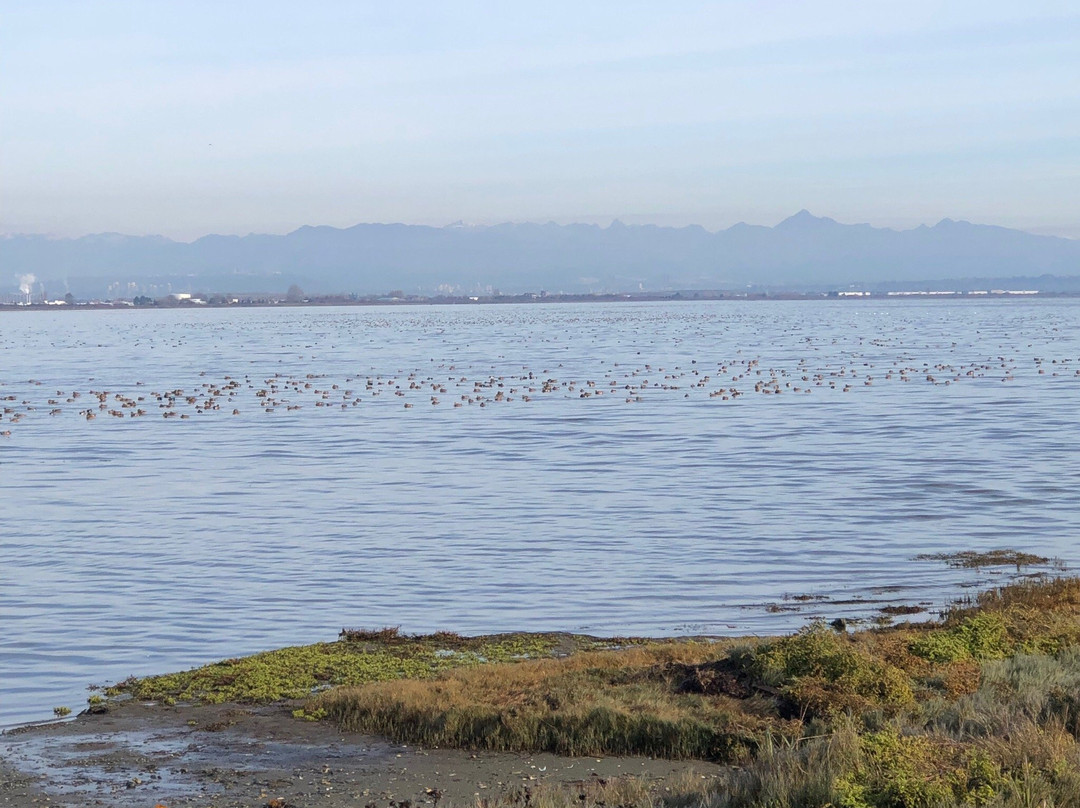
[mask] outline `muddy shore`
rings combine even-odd
[[[257,707],[233,705],[153,706],[129,702],[112,706],[107,714],[82,714],[74,720],[15,729],[0,735],[0,805],[15,808],[26,806],[194,807],[307,806],[382,808],[473,806],[481,799],[505,797],[542,783],[576,785],[627,774],[662,782],[689,777],[714,777],[721,768],[707,763],[633,758],[569,758],[546,754],[509,754],[440,749],[419,749],[368,736],[342,733],[329,723],[298,720],[290,714],[295,705],[286,703]]]

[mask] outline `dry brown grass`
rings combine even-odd
[[[715,660],[725,650],[709,643],[681,643],[639,647],[616,652],[589,652],[558,660],[544,660],[455,670],[431,681],[403,680],[335,690],[320,695],[311,706],[348,729],[382,734],[404,742],[497,750],[545,750],[563,754],[640,754],[661,757],[733,761],[745,759],[755,747],[755,738],[772,719],[747,711],[736,698],[689,692],[680,687],[685,669]]]
[[[946,621],[961,618],[975,611],[986,611],[1005,612],[1013,609],[1050,615],[1070,614],[1074,616],[1080,613],[1080,577],[1069,577],[1049,578],[1037,577],[1018,581],[1004,586],[984,591],[975,598],[974,602],[956,608],[946,617]]]
[[[567,658],[456,669],[428,681],[404,680],[335,690],[318,696],[313,706],[347,727],[416,743],[505,750],[543,750],[572,754],[632,754],[738,762],[726,780],[688,783],[681,792],[657,792],[644,783],[622,782],[613,790],[532,792],[527,808],[579,806],[742,808],[840,807],[845,808],[935,808],[952,805],[1027,808],[1080,805],[1080,579],[1023,581],[983,595],[977,601],[950,611],[940,623],[872,629],[848,634],[817,625],[791,636],[752,642],[644,644],[618,651],[582,652]]]
[[[873,724],[910,715],[930,700],[952,703],[979,690],[984,661],[1005,658],[1030,649],[1053,650],[1068,645],[1080,625],[1080,581],[1024,581],[985,595],[978,604],[953,610],[942,623],[866,630],[848,634],[818,624],[791,636],[757,642],[659,642],[603,652],[580,652],[569,657],[454,669],[429,680],[407,679],[334,689],[315,698],[308,711],[338,721],[344,728],[386,735],[404,742],[500,750],[543,750],[568,754],[636,754],[735,762],[753,754],[767,731],[779,738],[799,738],[809,722],[828,723],[848,715]]]
[[[631,776],[592,779],[575,783],[556,784],[546,783],[524,786],[495,798],[477,798],[476,808],[588,808],[696,808],[709,799],[719,785],[716,777],[698,774],[691,770],[679,776],[665,780],[654,780]]]

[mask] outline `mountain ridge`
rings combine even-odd
[[[118,291],[159,295],[171,291],[264,291],[296,284],[313,293],[377,293],[393,288],[426,295],[498,290],[509,293],[543,289],[570,293],[681,289],[718,289],[751,286],[809,290],[858,284],[915,283],[927,278],[1075,276],[1080,290],[1080,241],[948,218],[906,230],[843,223],[802,210],[771,227],[741,222],[714,232],[699,226],[628,225],[616,219],[609,224],[535,222],[468,225],[458,222],[442,227],[396,223],[359,223],[345,228],[307,224],[285,234],[208,234],[186,243],[159,235],[89,234],[71,239],[38,235],[10,235],[0,238],[0,293],[5,281],[32,275],[51,292],[102,295]]]

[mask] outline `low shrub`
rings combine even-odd
[[[1003,658],[1013,649],[1014,643],[1010,638],[1007,624],[1002,615],[994,613],[979,613],[964,619],[954,626],[931,631],[911,642],[910,649],[913,654],[935,664],[943,664],[966,659],[986,660]]]
[[[743,655],[740,661],[747,673],[767,686],[774,688],[794,706],[802,719],[814,716],[829,717],[845,713],[857,714],[872,709],[892,714],[913,703],[913,695],[910,678],[902,669],[872,655],[849,638],[820,624],[816,624],[796,634],[767,643]]]

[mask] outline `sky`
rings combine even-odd
[[[1080,4],[1074,2],[759,0],[755,2],[342,2],[220,2],[0,0],[0,232],[74,236],[97,232],[160,234],[186,241],[207,233],[284,233],[310,223],[345,227],[361,222],[432,224],[528,221],[700,224],[715,231],[740,221],[771,225],[803,208],[844,221],[907,229],[947,217],[1080,238]]]

